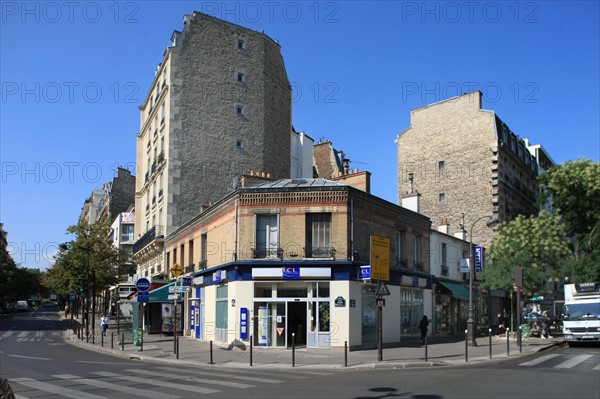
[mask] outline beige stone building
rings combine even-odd
[[[429,254],[430,220],[424,216],[371,195],[366,191],[338,182],[318,178],[271,180],[260,183],[261,176],[249,176],[252,186],[242,186],[205,209],[166,237],[165,252],[169,269],[176,263],[183,267],[185,276],[193,279],[191,291],[182,298],[180,314],[185,315],[183,330],[194,338],[225,344],[237,339],[247,341],[252,334],[256,346],[285,347],[291,345],[291,333],[295,334],[296,344],[311,347],[343,346],[346,340],[351,347],[375,346],[376,284],[359,271],[371,262],[371,236],[389,239],[389,292],[384,309],[383,343],[392,343],[416,336],[418,323],[424,314],[431,318],[432,302]],[[163,287],[151,292],[145,323],[154,334],[162,329],[160,306],[170,306],[163,296],[167,289]],[[366,173],[346,176],[360,187],[365,187]]]
[[[416,109],[411,112],[411,125],[397,136],[399,193],[399,200],[409,193],[409,178],[413,179],[413,190],[421,195],[421,212],[431,218],[433,225],[449,225],[448,234],[453,235],[465,231],[468,235],[473,228],[473,240],[487,247],[493,236],[493,230],[485,225],[485,216],[494,217],[501,222],[510,221],[519,214],[536,214],[536,181],[538,166],[534,157],[528,150],[525,141],[516,135],[493,111],[482,109],[482,92],[477,91]]]

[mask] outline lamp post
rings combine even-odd
[[[487,226],[491,227],[498,223],[498,219],[486,216],[482,216],[474,221],[470,229],[469,242],[469,303],[468,310],[467,329],[468,341],[470,346],[477,346],[477,343],[475,339],[475,326],[473,302],[473,291],[474,269],[473,242],[473,228],[478,221],[488,218]]]

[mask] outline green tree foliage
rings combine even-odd
[[[39,269],[34,269],[18,266],[10,255],[5,249],[0,252],[0,297],[1,305],[8,303],[13,303],[19,300],[28,299],[33,296],[38,294],[43,295],[46,293],[41,284],[41,273]]]
[[[544,284],[549,278],[560,276],[562,262],[570,253],[568,242],[563,223],[557,215],[542,210],[538,217],[527,217],[520,215],[512,221],[502,225],[499,229],[490,249],[489,257],[491,265],[480,274],[482,288],[500,289],[512,287],[516,268],[523,267],[523,291],[530,294],[543,294]]]
[[[545,187],[545,194],[542,199],[551,198],[554,210],[561,218],[565,226],[566,235],[571,238],[569,245],[573,256],[562,264],[562,275],[569,278],[572,283],[595,281],[600,281],[600,164],[590,160],[582,159],[575,161],[571,161],[550,169],[547,174],[541,176],[539,181],[540,187]]]
[[[91,224],[84,221],[70,227],[66,231],[75,236],[74,240],[60,246],[59,251],[55,257],[56,263],[48,271],[44,277],[44,283],[59,293],[65,294],[70,291],[77,291],[83,285],[89,290],[100,291],[106,289],[117,282],[117,277],[125,266],[131,263],[130,256],[124,251],[113,246],[110,237],[110,227],[104,220]]]

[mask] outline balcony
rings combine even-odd
[[[419,271],[424,271],[424,264],[421,262],[414,262],[414,270]]]
[[[397,267],[402,268],[407,268],[408,263],[407,259],[403,258],[398,258],[400,259],[396,259],[397,263]]]
[[[330,258],[335,260],[335,256],[336,250],[334,247],[311,247],[305,249],[305,258],[325,258],[329,259]]]
[[[190,273],[194,272],[194,265],[193,263],[184,267],[184,273]]]
[[[205,259],[199,262],[199,270],[203,270],[207,269],[207,260]]]
[[[274,258],[283,259],[283,249],[281,248],[252,248],[252,255],[253,259],[260,259],[269,258],[273,259]]]
[[[149,244],[155,241],[160,239],[162,241],[164,238],[164,226],[156,225],[149,230],[133,244],[133,252],[134,254],[138,252]]]
[[[163,162],[165,158],[164,155],[164,151],[162,151],[158,154],[157,161],[159,164]]]

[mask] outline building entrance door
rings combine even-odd
[[[292,333],[295,333],[295,346],[306,346],[307,328],[307,302],[288,302],[287,315],[287,346],[291,348],[292,342]]]

